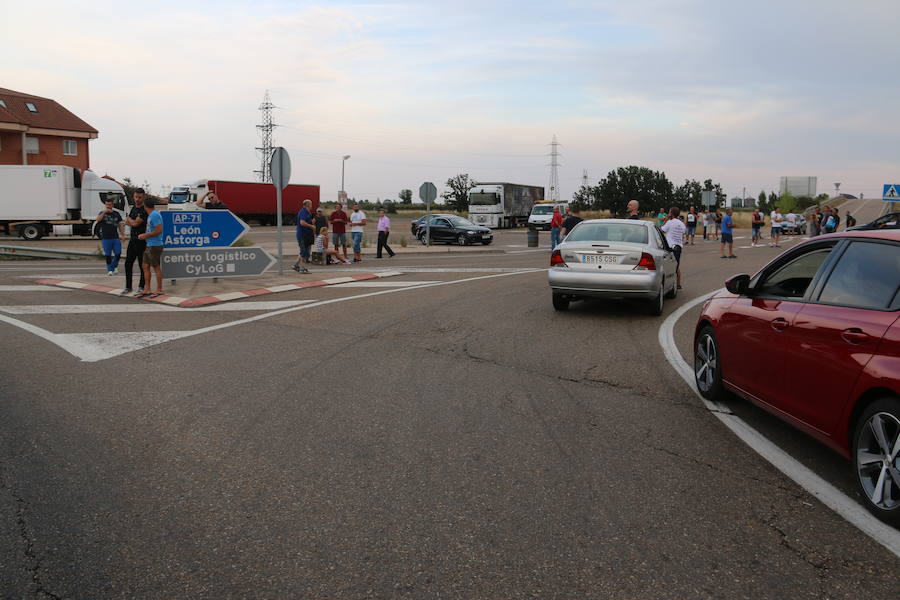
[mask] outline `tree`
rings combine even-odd
[[[592,207],[596,201],[598,187],[582,185],[573,195],[573,199],[570,203],[570,208],[576,208],[580,210],[584,210]]]
[[[767,198],[765,192],[761,190],[758,197],[757,203],[757,207],[758,207],[765,212],[770,212],[765,210],[767,203]]]
[[[447,180],[446,185],[449,189],[441,194],[441,197],[451,211],[464,212],[468,210],[468,191],[475,187],[475,184],[468,174],[460,174]]]
[[[797,201],[795,196],[789,191],[785,191],[780,197],[778,204],[781,212],[785,214],[794,212],[797,206]]]
[[[641,212],[663,210],[667,211],[673,201],[673,186],[664,173],[647,168],[633,166],[621,167],[608,173],[606,177],[602,179],[597,187],[596,200],[593,207],[603,210],[607,210],[614,215],[623,214],[629,201],[638,200]]]
[[[698,207],[702,204],[702,199],[701,192],[703,188],[699,182],[695,180],[686,180],[684,184],[675,189],[674,194],[674,204],[683,210],[689,209],[691,206]]]
[[[401,204],[412,204],[412,190],[408,189],[402,189],[398,195]]]
[[[722,189],[720,183],[713,183],[711,179],[704,180],[704,191],[711,191],[715,190],[716,202],[716,207],[721,207],[726,199],[726,195]]]

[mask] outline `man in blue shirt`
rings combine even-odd
[[[727,208],[725,216],[722,218],[721,227],[721,258],[737,258],[733,253],[733,234],[734,224],[732,216],[733,212],[731,208]],[[725,252],[726,244],[728,247],[728,255],[726,256]]]
[[[312,214],[312,201],[307,199],[303,201],[302,207],[297,216],[296,223],[296,235],[299,247],[299,254],[297,262],[291,268],[299,273],[309,273],[309,270],[301,263],[309,263],[311,248],[315,239],[315,226]]]
[[[164,245],[162,216],[155,208],[155,201],[151,198],[146,198],[143,203],[147,213],[147,224],[146,231],[137,237],[146,242],[146,246],[143,263],[143,267],[146,285],[143,292],[138,293],[134,297],[142,297],[157,298],[163,294],[161,260]],[[157,281],[157,291],[150,294],[151,283],[151,268],[156,275]]]

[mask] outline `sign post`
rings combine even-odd
[[[431,202],[436,199],[436,186],[431,182],[424,182],[419,189],[419,198],[426,203],[426,246],[430,246],[430,214]]]
[[[283,244],[282,209],[282,191],[288,184],[290,180],[291,170],[291,165],[288,153],[283,147],[276,147],[272,155],[270,162],[270,170],[272,178],[272,182],[276,189],[277,231],[278,261],[278,271],[279,275],[283,275]]]

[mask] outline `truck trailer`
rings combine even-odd
[[[533,186],[502,182],[478,182],[469,192],[469,219],[474,223],[492,228],[501,228],[516,227],[526,224],[534,204],[544,201],[544,187]]]
[[[104,208],[104,201],[112,200],[115,209],[124,217],[128,209],[125,192],[116,181],[97,176],[92,170],[81,171],[70,166],[38,165],[0,165],[0,226],[8,236],[14,233],[27,240],[36,240],[48,235],[76,235],[91,236],[94,231],[95,218]]]
[[[275,225],[277,220],[276,201],[276,190],[274,184],[259,182],[243,182],[202,179],[172,189],[168,199],[167,210],[193,210],[197,207],[196,203],[208,192],[213,191],[230,211],[246,222],[254,221],[262,225]],[[282,191],[282,219],[285,224],[293,224],[304,200],[308,199],[312,201],[313,211],[320,205],[320,189],[318,185],[290,184]]]

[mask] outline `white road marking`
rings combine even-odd
[[[542,248],[527,250],[507,251],[506,254],[520,254],[540,252],[546,253],[550,251],[550,247],[544,247]]]
[[[470,282],[521,274],[543,272],[547,269],[532,269],[506,273],[500,273],[449,281],[443,281],[407,287],[386,289],[347,297],[318,301],[264,313],[250,317],[194,330],[178,331],[82,333],[58,334],[6,315],[0,314],[0,321],[27,331],[58,346],[84,362],[96,362],[173,340],[203,334],[301,310],[342,302],[372,297],[381,295]]]
[[[693,369],[681,356],[674,339],[674,328],[678,320],[688,311],[720,290],[716,290],[687,302],[667,317],[659,328],[658,339],[666,359],[711,412],[717,418],[743,442],[801,487],[835,512],[895,555],[900,557],[900,532],[874,517],[859,504],[773,443],[743,420],[718,403],[709,402],[701,396],[696,386]]]
[[[435,283],[437,281],[356,281],[348,283],[344,283],[340,285],[340,289],[347,288],[380,288],[401,287],[405,287]]]
[[[26,315],[73,314],[100,314],[162,312],[170,313],[191,312],[269,311],[276,310],[313,302],[315,300],[293,300],[291,301],[281,301],[233,302],[225,304],[187,308],[183,308],[153,303],[54,305],[30,305],[0,306],[0,312],[8,314]]]
[[[0,285],[0,292],[21,292],[44,291],[55,291],[59,292],[66,291],[60,288],[43,285]]]

